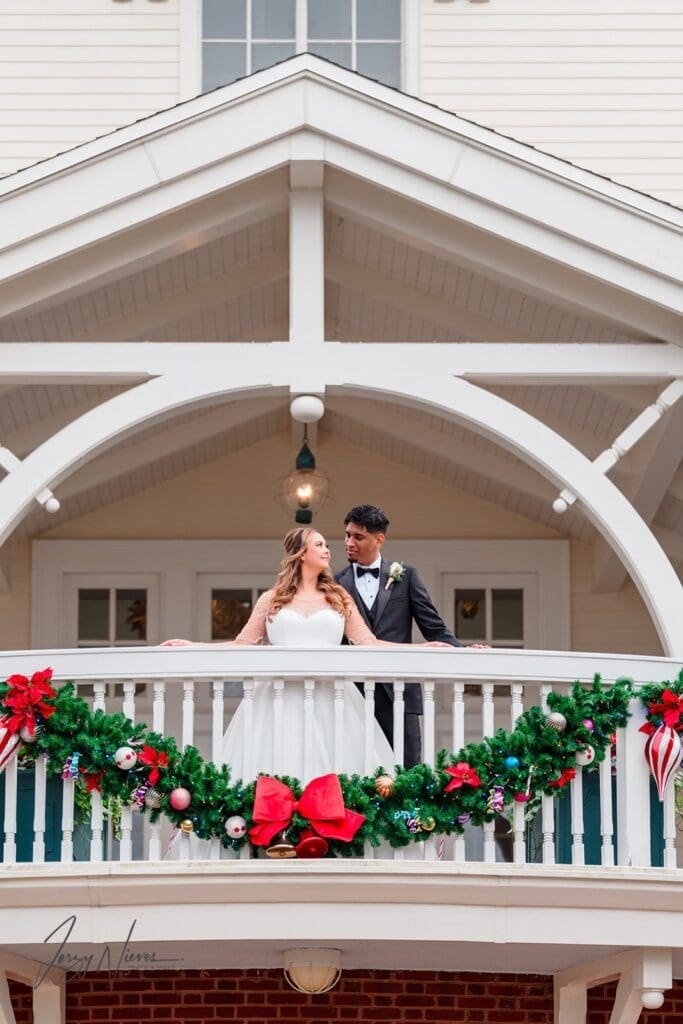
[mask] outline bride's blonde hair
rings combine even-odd
[[[318,531],[311,527],[298,527],[289,531],[283,541],[286,556],[281,563],[281,569],[272,593],[269,612],[269,618],[273,617],[283,606],[289,604],[297,594],[301,583],[301,563],[307,547],[311,539]],[[346,591],[335,582],[329,569],[325,568],[320,573],[317,580],[317,589],[324,597],[327,603],[336,611],[345,616],[351,601]]]

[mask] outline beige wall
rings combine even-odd
[[[7,174],[102,135],[177,103],[179,94],[179,13],[181,0],[167,0],[162,5],[140,0],[118,3],[108,0],[1,0],[0,7],[0,175]]]
[[[631,187],[678,205],[683,201],[683,147],[680,128],[683,85],[679,67],[683,52],[683,6],[679,0],[551,0],[490,0],[486,3],[436,0],[423,0],[423,98],[476,122]]]
[[[602,651],[617,651],[634,654],[663,655],[663,651],[653,624],[642,599],[630,578],[617,594],[601,594],[592,592],[593,572],[593,558],[591,545],[577,541],[571,542],[571,624],[572,646],[573,650]]]
[[[29,539],[7,543],[0,554],[0,566],[7,580],[8,590],[0,589],[0,649],[13,650],[30,649],[30,597],[31,575],[31,547]]]
[[[274,437],[175,478],[156,488],[48,531],[41,536],[48,538],[270,538],[282,536],[291,525],[291,515],[273,501],[278,480],[293,470],[293,445],[288,435]],[[560,534],[488,502],[475,498],[418,472],[363,451],[337,438],[328,438],[314,448],[319,467],[326,471],[334,483],[334,502],[316,517],[316,525],[333,539],[342,537],[344,515],[352,505],[362,502],[382,504],[391,520],[390,537],[459,538],[558,538]]]
[[[42,535],[45,539],[69,538],[108,539],[135,538],[270,538],[282,536],[291,523],[288,516],[273,500],[275,481],[289,469],[293,445],[285,438],[274,438],[178,477],[154,489],[58,526]],[[343,515],[357,501],[382,503],[392,518],[391,537],[438,539],[477,538],[554,538],[560,535],[525,518],[451,488],[411,469],[387,463],[377,455],[365,453],[339,440],[332,439],[315,447],[319,463],[335,481],[336,500],[315,522],[332,538],[340,538]],[[592,594],[592,552],[589,544],[571,541],[572,647],[577,650],[620,651],[627,653],[661,654],[661,647],[642,600],[630,580],[617,595]],[[11,585],[10,594],[0,594],[0,648],[28,648],[30,619],[30,545],[26,540],[6,546],[2,562]]]

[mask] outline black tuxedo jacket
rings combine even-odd
[[[367,607],[355,588],[355,575],[351,564],[335,575],[335,580],[349,592],[367,625],[378,639],[398,643],[410,643],[412,639],[412,624],[416,623],[426,641],[440,641],[456,646],[463,646],[444,623],[434,606],[427,590],[414,567],[406,565],[403,579],[386,589],[390,563],[383,558],[381,562],[378,594],[373,610],[373,616],[369,615]],[[420,714],[422,710],[421,686],[408,683],[405,688],[404,698],[406,714]],[[391,684],[379,684],[391,688]]]

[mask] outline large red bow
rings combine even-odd
[[[2,701],[5,707],[12,709],[12,713],[2,720],[11,733],[18,733],[24,725],[34,734],[38,714],[44,719],[50,718],[56,708],[45,703],[42,698],[54,698],[56,694],[49,681],[52,677],[52,669],[48,668],[33,674],[30,681],[26,676],[15,674],[7,678],[7,685],[11,688]]]
[[[278,780],[267,776],[259,776],[256,785],[253,818],[256,823],[249,832],[252,843],[258,846],[268,845],[275,835],[287,828],[295,811],[308,820],[318,834],[325,837],[350,842],[365,820],[365,816],[344,808],[343,797],[338,777],[333,773],[313,779],[307,786],[298,802],[289,787]]]
[[[153,767],[148,777],[150,783],[153,787],[159,781],[160,775],[159,768],[168,768],[168,755],[162,751],[158,751],[149,745],[145,745],[142,750],[138,755],[138,761],[142,764]]]

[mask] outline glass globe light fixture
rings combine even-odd
[[[297,991],[308,994],[321,994],[328,991],[335,986],[341,975],[341,953],[339,949],[319,948],[287,949],[284,954],[284,971],[286,980]]]
[[[313,518],[313,514],[319,511],[331,498],[331,486],[329,478],[317,468],[315,458],[309,446],[307,435],[305,432],[302,446],[296,458],[294,472],[280,482],[278,499],[294,516],[294,521],[299,525],[311,525]]]

